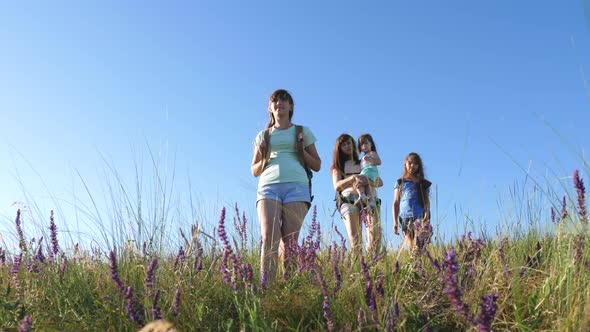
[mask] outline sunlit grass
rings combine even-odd
[[[309,234],[304,234],[290,257],[289,273],[265,287],[261,285],[258,245],[251,235],[244,214],[236,207],[224,208],[217,225],[209,230],[198,224],[178,230],[179,245],[149,245],[161,230],[157,227],[139,231],[142,225],[120,237],[110,237],[108,248],[61,245],[57,231],[50,231],[41,239],[30,239],[19,228],[20,214],[15,220],[13,237],[20,246],[12,252],[3,247],[0,252],[0,327],[5,328],[27,327],[27,319],[35,330],[78,331],[83,330],[134,331],[151,322],[162,319],[168,321],[179,331],[207,330],[284,331],[351,330],[451,331],[462,330],[534,331],[541,330],[587,330],[590,325],[590,257],[587,224],[583,212],[585,201],[582,176],[564,195],[568,197],[564,207],[562,199],[550,198],[554,214],[541,213],[545,202],[538,199],[539,191],[528,193],[515,187],[512,198],[521,209],[506,217],[505,222],[515,225],[526,224],[494,235],[466,234],[447,243],[430,243],[416,253],[389,251],[376,256],[352,257],[339,241],[324,244],[317,227],[310,227]],[[330,224],[314,218],[322,233],[332,232]],[[49,214],[44,229],[51,229]],[[127,223],[127,218],[115,218],[117,222]],[[60,228],[60,219],[54,218],[55,225]],[[143,220],[135,214],[133,220]]]

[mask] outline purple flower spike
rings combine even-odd
[[[18,256],[14,256],[13,261],[13,265],[10,271],[10,273],[14,275],[18,274],[21,266],[23,254],[22,255],[22,251]]]
[[[29,332],[31,328],[32,324],[32,318],[28,315],[26,315],[21,322],[18,328],[18,332]]]
[[[340,271],[338,267],[338,260],[336,256],[335,255],[332,261],[333,268],[335,280],[335,285],[333,291],[334,296],[336,296],[336,295],[339,290],[341,286],[342,278]]]
[[[155,256],[151,261],[146,271],[146,273],[144,283],[147,295],[149,296],[151,294],[153,287],[155,270],[157,266],[157,259]]]
[[[156,290],[152,299],[152,306],[150,310],[153,320],[158,320],[162,318],[161,311],[157,304],[159,299],[160,291],[161,290]]]
[[[359,330],[362,330],[362,328],[364,325],[365,318],[364,311],[362,307],[360,307],[357,314],[357,321],[359,326]]]
[[[329,298],[328,296],[324,296],[323,307],[323,315],[326,321],[328,331],[334,331],[334,323],[329,303]]]
[[[458,276],[459,268],[455,260],[456,256],[456,253],[453,247],[450,248],[452,249],[448,251],[445,257],[445,267],[446,271],[445,278],[445,291],[450,301],[458,312],[462,315],[468,324],[472,323],[473,321],[468,305],[463,302],[461,298],[462,294],[458,284]]]
[[[117,265],[116,256],[114,252],[115,251],[110,251],[109,255],[111,279],[115,282],[115,284],[122,294],[125,290],[125,287],[123,283],[119,277],[117,271]]]
[[[173,302],[173,313],[174,317],[178,317],[178,316],[180,312],[180,305],[181,293],[179,288],[177,288],[175,292],[175,294]]]
[[[52,209],[50,212],[50,224],[49,228],[50,230],[51,250],[51,255],[56,256],[59,250],[57,236],[57,229],[56,225],[54,221],[54,213]]]
[[[22,252],[26,252],[26,243],[24,237],[24,236],[21,225],[21,210],[19,209],[18,208],[16,217],[15,222],[17,233],[19,240],[19,247]]]
[[[588,221],[586,205],[585,196],[585,189],[583,181],[580,177],[577,169],[576,169],[573,176],[574,180],[574,185],[576,189],[578,201],[578,206],[581,224],[587,225]]]
[[[261,287],[262,289],[266,289],[268,280],[268,275],[266,270],[265,269],[262,273],[261,280]]]
[[[132,287],[127,287],[125,294],[125,298],[127,301],[126,310],[131,320],[131,321],[135,322],[138,326],[144,326],[144,319],[143,308],[138,304],[133,295]]]
[[[180,246],[176,257],[174,262],[173,269],[176,272],[180,264],[185,260],[185,254],[184,250],[182,246]]]
[[[62,282],[64,277],[64,276],[66,268],[67,268],[68,261],[65,255],[62,255],[62,260],[59,271],[60,279]]]
[[[497,311],[497,307],[496,303],[495,303],[499,296],[497,293],[493,293],[487,296],[482,296],[480,306],[481,311],[478,318],[477,323],[480,332],[492,332],[491,326],[495,317]]]
[[[564,194],[562,201],[562,208],[561,217],[563,221],[567,216],[569,214],[567,213],[566,198]]]

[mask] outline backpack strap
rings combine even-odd
[[[295,125],[295,146],[298,153],[299,161],[303,168],[304,168],[308,178],[308,182],[310,194],[310,199],[312,202],[314,197],[312,194],[312,181],[313,173],[305,161],[304,156],[304,151],[305,147],[302,142],[299,141],[298,138],[303,132],[303,126],[299,125]]]
[[[263,142],[265,142],[265,146],[266,146],[264,153],[263,151],[264,155],[262,157],[262,169],[264,170],[270,158],[270,134],[271,128],[266,128],[264,131],[263,138]]]

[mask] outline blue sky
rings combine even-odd
[[[535,181],[563,196],[574,168],[584,169],[581,159],[588,160],[589,92],[585,78],[590,75],[590,21],[583,2],[496,1],[492,2],[390,2],[386,1],[247,2],[125,2],[88,1],[74,4],[60,1],[0,5],[0,110],[2,117],[0,124],[0,209],[4,242],[13,236],[14,202],[29,202],[48,218],[50,208],[58,211],[57,224],[71,232],[93,233],[77,205],[88,204],[81,178],[98,201],[108,196],[108,184],[114,178],[110,165],[129,188],[133,188],[138,168],[147,179],[151,173],[150,151],[168,180],[169,197],[178,200],[177,210],[183,210],[190,190],[196,212],[176,211],[178,227],[185,227],[196,214],[201,222],[215,224],[221,206],[232,207],[236,202],[257,229],[254,201],[257,181],[250,173],[253,137],[267,124],[267,98],[274,89],[285,88],[292,92],[296,104],[293,122],[309,126],[318,138],[316,145],[323,162],[321,172],[314,177],[315,201],[324,230],[333,222],[344,232],[344,227],[338,216],[331,217],[334,196],[329,170],[335,138],[344,131],[356,137],[365,131],[373,134],[383,163],[380,169],[385,184],[381,192],[387,240],[396,247],[402,238],[393,236],[390,210],[393,184],[401,172],[404,155],[414,150],[423,156],[427,177],[436,185],[435,223],[442,239],[482,228],[493,232],[520,203],[513,194]],[[541,211],[548,213],[549,203],[542,201]],[[33,226],[25,225],[26,230],[34,235]]]

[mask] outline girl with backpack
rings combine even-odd
[[[269,122],[266,129],[259,132],[255,138],[251,172],[256,177],[260,177],[258,185],[256,204],[260,226],[262,242],[261,255],[261,274],[266,281],[271,281],[275,279],[280,246],[282,256],[287,251],[284,247],[297,243],[300,230],[311,203],[311,170],[318,172],[321,166],[321,161],[315,146],[316,138],[309,128],[292,124],[291,120],[294,112],[294,100],[288,91],[280,89],[273,92],[270,97],[268,106]]]
[[[430,224],[430,211],[429,190],[431,182],[425,179],[423,165],[421,157],[416,152],[410,152],[404,160],[402,177],[396,181],[394,189],[394,200],[392,206],[394,225],[394,234],[399,235],[398,228],[400,224],[404,235],[404,241],[409,250],[413,251],[416,246],[416,234],[414,226],[416,222],[420,222],[422,228],[427,228]]]

